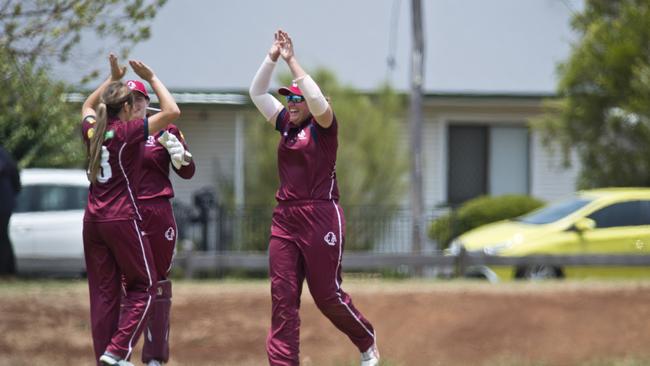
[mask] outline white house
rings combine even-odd
[[[530,128],[528,119],[541,113],[541,101],[551,95],[461,94],[430,94],[425,98],[423,147],[424,151],[424,194],[427,205],[438,205],[442,203],[457,204],[479,195],[526,194],[549,201],[565,196],[574,191],[579,167],[577,160],[573,158],[569,167],[565,167],[560,153],[542,145],[538,132]]]
[[[541,101],[551,95],[461,94],[429,94],[424,97],[423,126],[423,171],[425,208],[458,203],[482,194],[497,195],[511,193],[526,194],[549,201],[568,195],[574,191],[579,165],[574,158],[570,167],[564,167],[561,154],[542,145],[539,135],[529,127],[529,118],[541,113]],[[243,131],[246,113],[254,109],[245,93],[173,93],[183,111],[179,124],[195,157],[198,170],[195,177],[188,181],[174,177],[177,199],[190,204],[193,192],[204,187],[216,188],[219,180],[233,180],[240,187],[246,156],[246,143]],[[408,127],[401,141],[408,145]],[[244,194],[236,189],[236,194]]]

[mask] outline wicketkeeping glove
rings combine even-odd
[[[181,167],[190,163],[185,161],[185,155],[186,151],[183,145],[174,134],[172,134],[166,131],[157,139],[167,150],[170,156],[172,164],[176,169],[180,169]]]

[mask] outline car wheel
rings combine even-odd
[[[559,278],[564,278],[564,274],[561,268],[552,266],[544,265],[533,265],[531,266],[521,267],[517,269],[516,274],[516,278],[520,279],[535,280],[560,279]]]

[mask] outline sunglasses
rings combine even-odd
[[[287,102],[300,103],[302,102],[306,99],[302,96],[298,95],[288,95],[286,96],[286,100]]]

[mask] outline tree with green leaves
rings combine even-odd
[[[2,78],[0,82],[0,141],[13,155],[22,167],[63,167],[82,166],[84,157],[78,130],[79,118],[76,108],[65,100],[66,93],[71,91],[63,83],[53,80],[49,73],[49,66],[56,62],[66,62],[80,42],[83,34],[93,33],[107,43],[114,42],[125,59],[132,45],[150,37],[149,23],[166,0],[116,0],[104,1],[82,0],[0,0],[0,74]],[[94,72],[83,79],[95,78],[98,72]],[[98,45],[97,52],[104,52]]]
[[[342,206],[348,217],[372,217],[372,223],[382,218],[388,225],[402,200],[406,188],[408,163],[405,146],[400,143],[400,126],[405,110],[405,100],[388,86],[381,87],[376,93],[362,94],[348,87],[341,86],[331,72],[320,69],[312,74],[323,92],[329,99],[339,123],[339,145],[336,171]],[[277,155],[278,133],[256,112],[250,115],[246,133],[246,143],[245,192],[247,205],[272,207],[275,203],[274,196],[279,184],[277,169]],[[347,249],[370,249],[374,243],[378,228],[361,225],[353,220],[347,220]],[[271,215],[267,214],[269,225],[263,225],[262,240],[254,239],[249,249],[265,249]],[[284,86],[291,84],[291,76],[285,75],[280,78]]]
[[[574,46],[570,58],[559,67],[560,80],[558,88],[559,99],[547,102],[545,115],[534,121],[534,126],[541,131],[545,142],[559,144],[567,157],[573,147],[577,153],[582,167],[579,184],[581,188],[609,186],[650,186],[650,47],[650,3],[646,0],[587,0],[583,12],[575,15],[571,24],[581,37]]]
[[[63,83],[52,81],[45,70],[37,67],[31,61],[20,64],[11,56],[0,50],[0,109],[0,143],[10,151],[21,167],[60,167],[81,166],[84,156],[78,127],[79,123],[78,108],[64,101],[65,93],[68,91]]]
[[[33,62],[40,66],[56,61],[67,62],[73,50],[80,42],[84,34],[92,33],[104,42],[112,41],[122,58],[126,58],[133,45],[150,37],[150,22],[155,17],[157,10],[165,4],[167,0],[114,0],[106,1],[84,0],[0,0],[0,47],[20,63]]]

